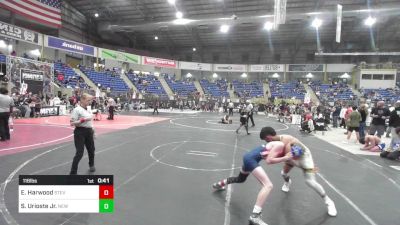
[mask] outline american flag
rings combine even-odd
[[[37,21],[43,24],[54,27],[61,27],[61,0],[4,0],[0,0],[0,7],[5,8],[11,11],[33,20]]]

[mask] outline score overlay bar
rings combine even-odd
[[[67,175],[35,175],[31,176],[23,175],[19,175],[19,212],[22,213],[112,213],[114,210],[114,200],[113,175],[75,175],[71,176]]]

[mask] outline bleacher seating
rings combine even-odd
[[[156,76],[152,75],[140,76],[138,74],[132,73],[128,73],[127,76],[129,79],[135,86],[139,91],[143,93],[143,91],[146,93],[155,94],[161,97],[167,97],[167,95],[161,83]]]
[[[239,98],[240,97],[263,97],[264,95],[263,86],[261,82],[257,81],[253,81],[250,83],[246,83],[242,81],[236,80],[233,81],[233,86],[235,91]]]
[[[400,91],[397,87],[396,89],[363,89],[361,92],[361,93],[365,98],[373,100],[383,100],[389,102],[394,102],[398,100],[400,100]]]
[[[297,99],[304,100],[305,95],[306,93],[305,89],[303,85],[296,81],[294,81],[287,83],[281,83],[278,81],[274,80],[269,82],[269,86],[271,91],[271,97],[278,98],[286,99],[290,99],[294,98]]]
[[[1,54],[0,55],[0,63],[6,63],[6,56]]]
[[[321,81],[314,81],[309,85],[313,90],[319,98],[321,100],[335,101],[340,100],[351,100],[355,95],[351,89],[352,88],[349,88],[347,84],[343,83],[331,84],[324,84],[323,85]]]
[[[72,68],[65,64],[61,63],[56,63],[54,64],[55,76],[55,81],[59,84],[65,87],[73,88],[77,87],[78,81],[80,80],[79,84],[79,88],[88,88],[88,86],[84,81],[84,80],[79,78],[81,77],[77,74],[75,72]],[[58,80],[59,75],[63,76],[63,80]]]
[[[167,75],[164,76],[167,83],[173,92],[177,94],[178,96],[185,97],[189,96],[192,93],[197,91],[197,90],[193,82],[189,81],[178,81],[171,77]]]
[[[80,67],[80,70],[91,80],[96,84],[101,84],[101,86],[106,88],[110,88],[112,92],[124,92],[129,90],[128,86],[120,76],[120,75],[112,71],[108,71],[98,72],[90,68]]]
[[[200,83],[204,92],[206,95],[210,95],[213,97],[229,97],[229,93],[227,91],[227,84],[225,80],[217,80],[217,82],[216,83],[212,83],[205,79],[201,79],[203,80],[200,80]]]

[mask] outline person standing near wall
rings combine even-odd
[[[153,116],[157,111],[157,116],[159,114],[159,110],[158,112],[159,104],[160,106],[159,100],[155,100],[153,104],[153,108],[154,108],[153,112]]]
[[[400,100],[398,100],[395,105],[395,109],[390,113],[389,123],[389,127],[391,127],[391,136],[390,149],[394,144],[395,143],[400,142],[400,138],[398,134],[397,136],[396,129],[400,129]]]
[[[85,145],[88,152],[89,164],[89,172],[95,172],[94,161],[95,153],[94,136],[93,121],[92,123],[93,116],[92,112],[87,110],[87,107],[91,102],[94,97],[86,93],[81,96],[80,103],[74,109],[71,114],[71,118],[70,122],[71,126],[75,126],[74,135],[74,140],[76,151],[72,164],[71,168],[70,175],[76,175],[78,170],[78,165],[83,156]]]
[[[228,105],[229,112],[229,116],[233,116],[233,114],[234,104],[231,100]]]
[[[252,127],[256,126],[255,125],[253,117],[253,112],[254,108],[252,103],[250,101],[246,108],[246,110],[248,114],[247,122],[248,124],[249,119],[250,119],[252,123]]]
[[[368,114],[367,108],[365,104],[362,104],[360,107],[359,112],[361,116],[361,119],[359,129],[360,139],[364,139],[365,137],[365,133],[366,121]]]
[[[369,134],[371,135],[375,135],[376,132],[377,134],[377,136],[380,137],[383,135],[386,129],[385,128],[385,120],[389,118],[390,117],[390,113],[389,109],[385,107],[385,102],[383,101],[379,101],[376,107],[372,109],[371,114],[372,120],[370,129]]]
[[[108,100],[107,105],[109,112],[109,117],[107,119],[109,120],[113,120],[114,118],[114,111],[116,103],[113,98],[109,97]]]
[[[6,87],[0,87],[0,141],[3,141],[10,140],[9,119],[10,115],[12,111],[12,107],[14,106],[14,102],[12,98],[8,95],[8,91]]]

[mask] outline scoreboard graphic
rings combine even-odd
[[[22,213],[114,213],[114,198],[113,175],[24,175],[19,175],[19,212]]]

